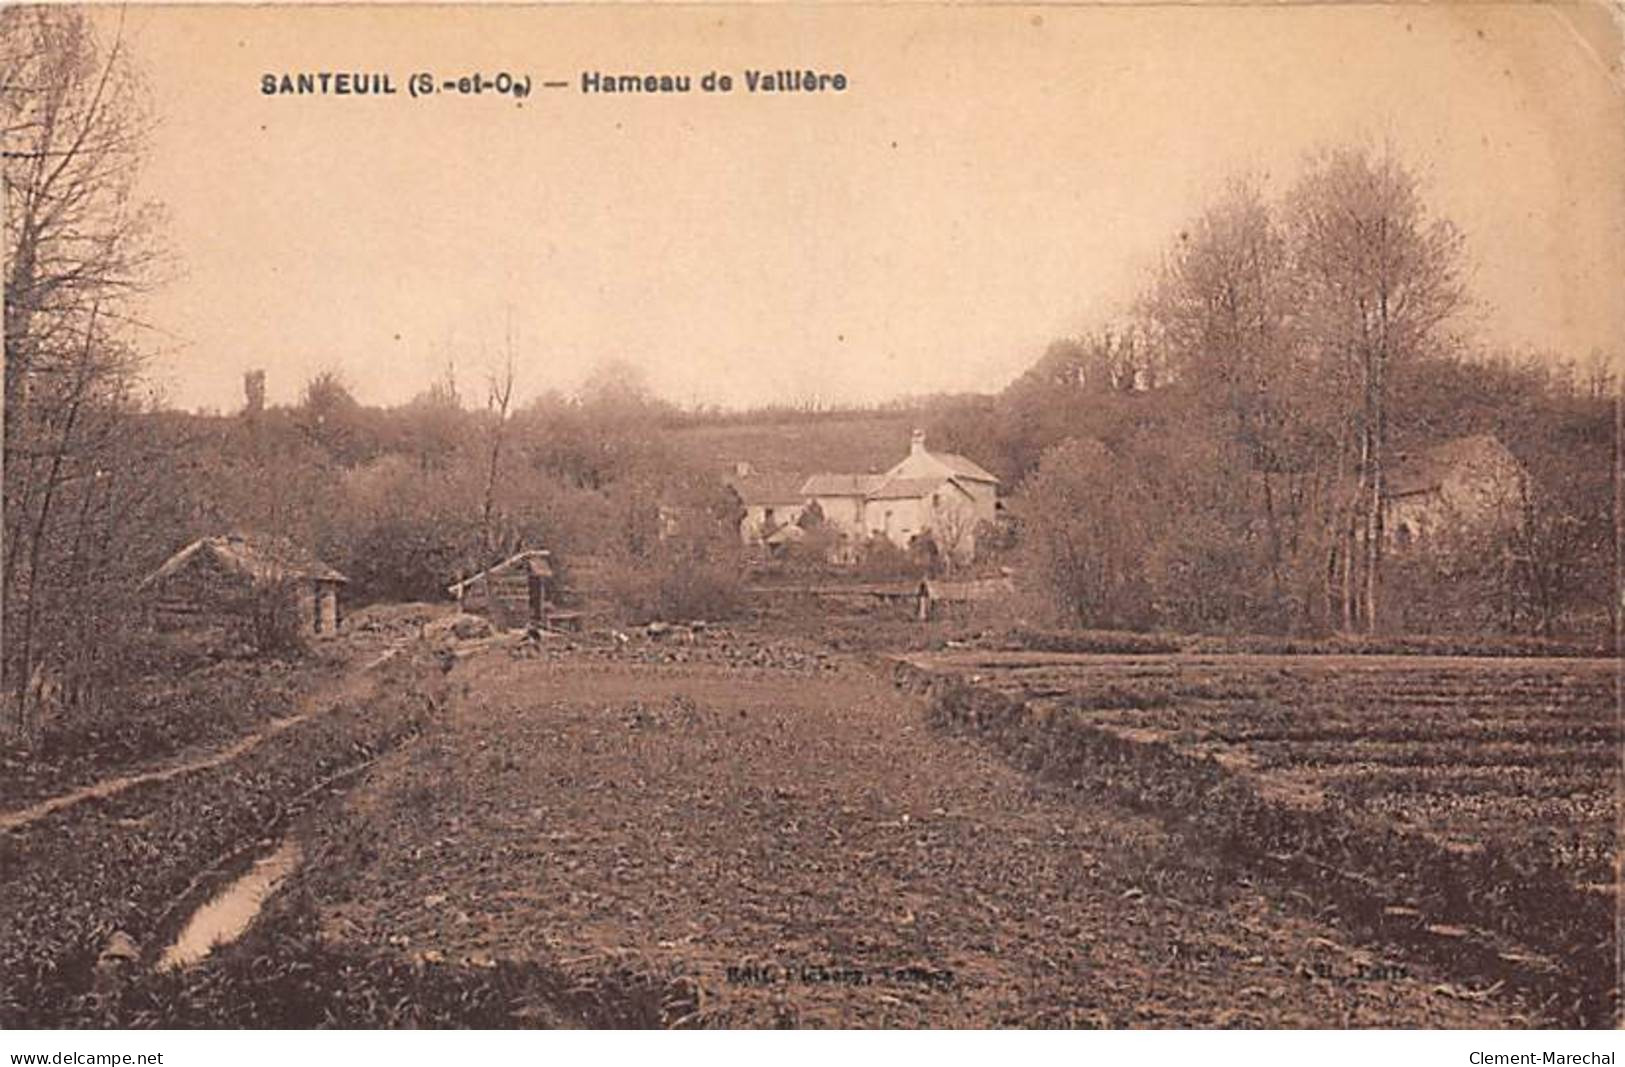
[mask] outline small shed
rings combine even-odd
[[[160,628],[170,629],[217,624],[244,610],[244,595],[283,582],[293,585],[304,632],[315,635],[336,633],[340,624],[339,592],[349,579],[291,540],[264,534],[232,533],[197,540],[179,550],[140,583],[139,589],[148,595],[152,621]]]
[[[545,550],[524,550],[474,575],[448,586],[448,593],[456,599],[461,610],[486,617],[496,626],[511,629],[520,628],[531,624],[546,625],[554,577],[550,553]]]

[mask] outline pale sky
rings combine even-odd
[[[272,402],[290,401],[312,373],[337,368],[365,403],[400,403],[425,388],[450,357],[474,400],[512,322],[522,395],[575,386],[598,359],[623,358],[643,367],[658,390],[678,402],[861,401],[943,390],[998,390],[1055,338],[1099,326],[1128,308],[1182,224],[1209,203],[1227,175],[1249,170],[1280,191],[1318,145],[1389,142],[1424,175],[1429,203],[1465,230],[1485,341],[1584,356],[1594,347],[1625,350],[1625,128],[1619,44],[1595,9],[1490,4],[1456,6],[1124,7],[843,7],[131,8],[125,30],[162,120],[143,185],[166,205],[181,274],[150,300],[149,319],[169,337],[154,374],[176,406],[238,408],[244,369],[265,366]],[[261,74],[320,70],[389,71],[395,97],[264,97]],[[537,87],[523,104],[493,95],[410,99],[405,82],[414,70],[446,75],[528,73]],[[678,96],[583,95],[578,84],[587,72],[691,74],[696,91]],[[841,94],[749,94],[745,69],[843,71],[851,85]],[[696,83],[710,69],[734,74],[732,94],[704,94]]]

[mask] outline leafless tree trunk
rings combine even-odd
[[[498,550],[495,526],[498,484],[515,378],[513,343],[511,325],[505,341],[504,365],[501,372],[492,375],[488,384],[488,408],[494,419],[491,429],[488,466],[482,504],[481,531],[482,549],[489,561]]]
[[[1309,476],[1327,460],[1306,428],[1315,424],[1313,409],[1320,401],[1308,384],[1305,346],[1298,309],[1289,235],[1256,186],[1240,181],[1188,230],[1143,308],[1174,377],[1189,386],[1196,406],[1216,418],[1225,435],[1240,446],[1247,461],[1235,487],[1236,503],[1247,507],[1249,520],[1263,526],[1259,579],[1267,584],[1270,613],[1280,626],[1299,623],[1298,609],[1314,601],[1316,586],[1333,579],[1321,576],[1315,564],[1296,556],[1304,544],[1301,510],[1280,505],[1281,489]]]
[[[1355,529],[1344,561],[1343,620],[1372,632],[1380,627],[1387,470],[1390,368],[1395,359],[1413,359],[1436,351],[1446,343],[1444,327],[1466,301],[1459,279],[1462,240],[1450,223],[1428,218],[1411,175],[1389,155],[1375,156],[1364,150],[1341,150],[1328,154],[1302,179],[1293,194],[1293,224],[1298,268],[1305,286],[1313,334],[1332,380],[1352,364],[1359,391],[1348,406],[1358,412],[1357,497]]]
[[[1617,378],[1614,384],[1614,484],[1613,505],[1615,558],[1614,563],[1614,584],[1611,592],[1609,610],[1615,638],[1616,659],[1625,665],[1625,390],[1618,389]]]
[[[974,548],[974,534],[977,518],[973,508],[950,503],[934,508],[933,520],[933,538],[937,544],[945,575],[951,576],[956,572],[963,557],[969,556]]]
[[[72,528],[88,520],[107,472],[139,460],[122,443],[114,425],[128,408],[129,385],[137,368],[130,339],[139,328],[129,299],[149,282],[160,251],[154,239],[154,211],[134,201],[133,188],[147,126],[139,85],[124,59],[119,38],[102,48],[85,9],[14,6],[0,11],[0,151],[5,209],[5,333],[3,467],[6,541],[0,577],[0,611],[16,638],[2,642],[13,711],[11,727],[27,726],[30,680],[40,670],[43,630],[59,648],[76,628],[69,617],[78,591],[97,577],[72,564],[84,541]]]

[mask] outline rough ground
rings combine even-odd
[[[1357,945],[1305,903],[1272,899],[1145,818],[1084,803],[1006,764],[985,746],[927,732],[918,704],[855,664],[817,671],[524,659],[496,651],[457,664],[451,725],[383,762],[330,825],[310,886],[321,903],[326,936],[341,941],[390,946],[430,967],[482,966],[497,958],[534,959],[581,973],[628,968],[676,978],[686,1024],[852,1026],[1095,1025],[1099,1026],[1484,1027],[1530,1024],[1514,1002],[1462,988],[1422,966]]]

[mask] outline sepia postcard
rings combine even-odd
[[[0,135],[4,172],[3,612],[0,616],[0,1028],[11,1063],[161,1063],[178,1030],[633,1029],[1602,1031],[1463,1042],[1440,1062],[1612,1065],[1621,1015],[1621,384],[1625,369],[1625,14],[1611,4],[154,5],[0,7]],[[109,1031],[125,1044],[73,1045],[60,1031]]]

